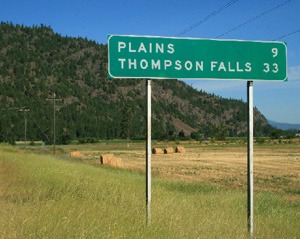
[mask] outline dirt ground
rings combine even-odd
[[[160,154],[152,154],[152,172],[154,176],[178,180],[203,182],[221,187],[233,189],[247,189],[247,146],[245,143],[237,144],[229,144],[221,143],[207,144],[196,142],[186,142],[179,144],[185,147],[186,153]],[[288,142],[261,144],[255,144],[254,149],[254,191],[272,191],[281,192],[293,200],[300,201],[300,141]],[[100,154],[114,154],[118,159],[122,159],[124,168],[141,172],[145,171],[145,144],[127,143],[129,144],[103,145],[97,149],[76,150],[75,157],[79,157],[94,163],[99,163]],[[153,147],[163,149],[167,147],[177,147],[177,143],[155,143]]]

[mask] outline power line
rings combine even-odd
[[[228,8],[235,3],[239,1],[240,0],[232,0],[218,9],[214,11],[207,16],[201,20],[195,23],[182,31],[178,34],[175,36],[181,36],[192,30],[208,20],[214,16],[218,14]]]
[[[233,28],[224,33],[217,36],[216,38],[219,38],[225,35],[238,29],[243,26],[252,22],[265,15],[266,15],[279,8],[290,2],[292,0],[288,0],[284,2],[264,12],[250,19],[245,22],[244,22]]]
[[[300,32],[300,28],[299,30],[297,30],[293,32],[288,33],[278,38],[274,39],[274,41],[276,41],[287,37],[295,34],[299,32]]]

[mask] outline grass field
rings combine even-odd
[[[92,145],[71,145],[58,148],[59,152],[55,155],[50,154],[51,148],[46,146],[22,147],[0,146],[0,238],[248,238],[246,211],[247,206],[246,183],[246,148],[244,144],[210,145],[188,142],[183,144],[187,150],[185,154],[153,155],[152,226],[145,225],[145,178],[144,174],[145,160],[145,143],[121,142],[104,142]],[[254,207],[254,238],[299,238],[300,208],[299,192],[300,150],[299,144],[296,142],[288,144],[272,144],[256,145],[254,149],[254,186],[255,190]],[[113,153],[124,161],[124,169],[117,169],[99,165],[99,155]],[[154,147],[176,146],[176,143],[154,143]],[[78,152],[75,158],[70,157],[69,152]]]

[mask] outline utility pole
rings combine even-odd
[[[53,154],[55,154],[56,138],[56,112],[55,114],[56,110],[56,101],[60,101],[63,99],[58,99],[57,100],[56,95],[57,94],[53,93],[53,97],[51,98],[45,99],[48,101],[52,101],[53,103]]]
[[[30,109],[24,106],[20,107],[7,108],[9,109],[7,110],[18,110],[19,112],[23,112],[24,114],[24,122],[25,120],[24,127],[24,134],[25,146],[27,143],[27,112],[31,110]]]
[[[30,109],[25,107],[21,107],[19,110],[19,112],[23,112],[24,114],[24,122],[25,120],[24,127],[24,132],[25,146],[27,143],[27,112],[31,110]]]

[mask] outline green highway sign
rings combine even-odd
[[[203,79],[230,79],[255,80],[270,80],[287,81],[287,46],[282,42],[227,40],[180,38],[176,38],[141,36],[111,35],[108,38],[108,68],[109,76],[115,78],[149,78],[164,79],[168,78]]]

